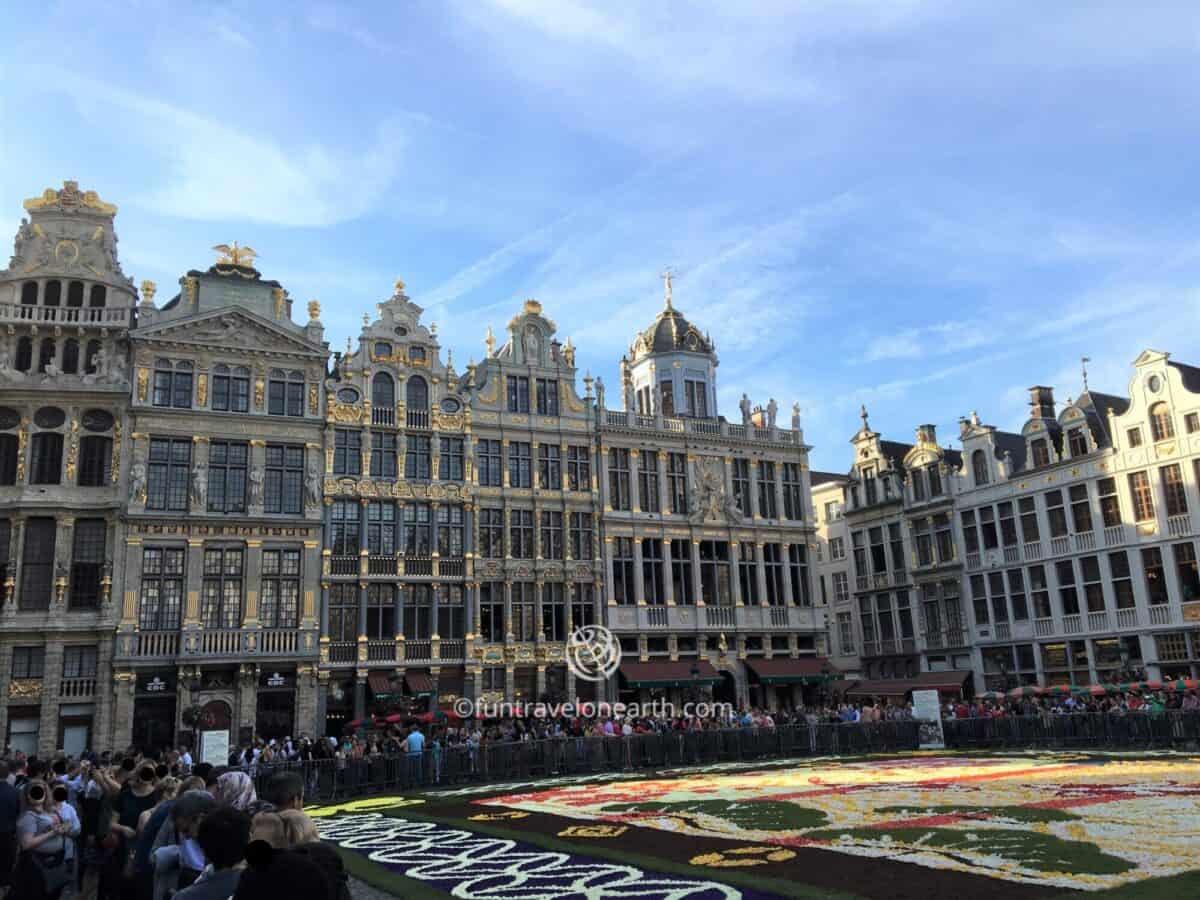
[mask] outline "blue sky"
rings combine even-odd
[[[904,441],[926,420],[949,442],[958,417],[977,409],[984,422],[1019,428],[1028,384],[1054,384],[1061,400],[1080,391],[1079,357],[1090,356],[1093,388],[1124,393],[1133,357],[1148,345],[1200,363],[1197,174],[1200,8],[1194,3],[729,2],[617,3],[586,0],[475,0],[367,5],[296,3],[69,3],[9,4],[0,45],[0,233],[15,233],[23,199],[71,177],[119,207],[120,252],[127,274],[157,281],[162,301],[185,270],[210,264],[210,245],[235,240],[255,247],[264,276],[281,280],[299,302],[317,297],[335,349],[401,276],[461,366],[532,295],[578,347],[578,364],[615,385],[617,359],[662,305],[661,269],[675,268],[675,303],[717,341],[721,411],[736,418],[738,396],[800,403],[815,467],[845,470],[860,402],[877,430]]]

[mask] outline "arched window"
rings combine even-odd
[[[69,307],[79,308],[83,306],[84,288],[82,282],[77,281],[73,281],[68,284],[67,305]]]
[[[35,282],[27,282],[22,287],[21,303],[24,305],[36,305],[38,297],[38,284]]]
[[[41,341],[40,347],[38,365],[38,372],[45,372],[47,367],[54,362],[56,350],[56,344],[54,338],[46,338]]]
[[[426,382],[421,376],[414,376],[408,379],[406,389],[406,406],[409,411],[427,411],[429,407],[428,387]]]
[[[77,340],[73,338],[69,338],[64,342],[63,355],[61,369],[64,373],[71,374],[77,374],[79,367],[79,344]]]
[[[27,336],[19,338],[17,345],[16,355],[14,366],[17,371],[28,373],[32,365],[32,338]]]
[[[93,308],[102,308],[106,306],[106,287],[102,285],[94,285],[91,289],[89,299],[89,306]]]
[[[395,382],[389,373],[380,372],[375,375],[372,382],[372,405],[376,408],[392,409],[395,405]]]
[[[1154,441],[1165,440],[1174,437],[1174,431],[1173,424],[1169,409],[1165,402],[1159,402],[1150,407],[1150,425]]]
[[[62,434],[48,431],[35,433],[32,439],[31,467],[30,484],[59,484],[61,479],[63,438]]]
[[[60,305],[61,297],[61,281],[53,280],[46,283],[44,296],[43,305],[56,307]]]
[[[982,485],[989,483],[989,475],[986,455],[983,450],[976,450],[972,455],[972,462],[975,484]]]
[[[85,373],[93,375],[96,371],[96,357],[100,350],[102,344],[97,340],[91,340],[87,343],[85,355],[84,366]]]

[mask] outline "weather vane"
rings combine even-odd
[[[1088,357],[1081,357],[1081,369],[1084,392],[1088,392],[1088,375],[1086,366],[1092,360]]]

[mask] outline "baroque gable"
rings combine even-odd
[[[211,353],[246,351],[272,356],[323,360],[326,356],[324,349],[304,341],[251,313],[238,309],[227,309],[183,319],[170,320],[134,330],[131,334],[136,343]]]

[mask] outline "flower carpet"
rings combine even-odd
[[[761,768],[732,767],[664,772],[648,777],[562,778],[548,785],[476,786],[356,801],[316,810],[320,833],[347,853],[437,894],[468,898],[725,900],[788,897],[1032,898],[1111,889],[1113,896],[1187,896],[1197,889],[1200,861],[1200,757],[1176,754],[1144,756],[1028,753],[988,756],[917,754],[875,759],[815,759]],[[1161,878],[1162,894],[1149,892]]]

